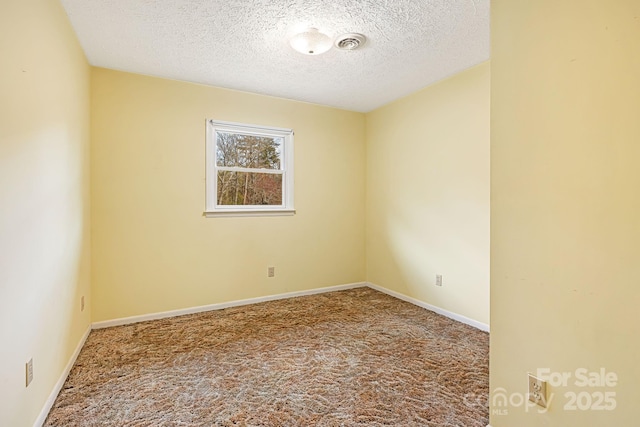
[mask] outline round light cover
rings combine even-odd
[[[327,52],[332,46],[332,41],[330,37],[315,28],[310,28],[304,32],[297,34],[290,39],[290,44],[292,48],[301,53],[308,55],[318,55]]]

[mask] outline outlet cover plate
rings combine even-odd
[[[28,387],[32,381],[33,379],[33,359],[30,359],[26,364],[26,385],[24,386]]]
[[[540,379],[529,373],[528,376],[528,392],[529,400],[534,403],[542,407],[547,408],[547,382]]]

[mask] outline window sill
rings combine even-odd
[[[255,217],[288,216],[292,216],[296,213],[295,209],[270,209],[266,210],[229,210],[205,211],[202,215],[208,218],[217,217]]]

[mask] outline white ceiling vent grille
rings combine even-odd
[[[351,33],[349,34],[345,34],[338,37],[335,42],[335,46],[340,49],[345,50],[355,50],[363,46],[367,38],[364,35],[356,33]]]

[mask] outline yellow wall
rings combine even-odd
[[[0,338],[0,426],[29,426],[36,419],[90,322],[89,289],[89,67],[59,2],[47,0],[0,1]],[[25,389],[25,364],[32,356],[34,361],[34,381]],[[83,294],[87,299],[84,313],[80,311],[80,299]]]
[[[489,322],[489,64],[485,63],[367,114],[367,277],[368,281],[484,324]],[[435,274],[443,275],[443,287],[435,287]]]
[[[364,242],[364,115],[320,106],[246,93],[95,68],[92,73],[92,158],[92,262],[93,320],[98,321],[361,281],[365,279]],[[205,118],[295,129],[295,217],[204,218],[205,172]],[[275,266],[275,278],[267,278],[267,266]]]
[[[543,368],[572,374],[566,386],[551,387],[555,401],[546,415],[514,407],[507,408],[508,415],[491,414],[492,427],[521,426],[638,426],[640,327],[638,316],[640,293],[640,3],[636,0],[597,1],[525,1],[497,0],[492,2],[492,123],[491,162],[492,166],[491,241],[491,389],[502,387],[510,394],[526,392],[526,372]],[[591,392],[616,392],[617,408],[613,411],[570,411],[563,408],[569,401],[565,393]],[[576,387],[575,369],[614,371],[620,379],[616,387]]]

